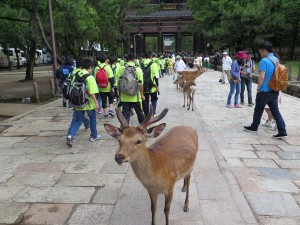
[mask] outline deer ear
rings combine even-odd
[[[161,123],[163,124],[160,124],[156,126],[152,127],[148,129],[147,130],[146,135],[145,133],[146,137],[151,138],[155,138],[159,136],[163,131],[166,126],[166,123]]]
[[[112,137],[117,138],[122,135],[122,130],[119,128],[109,124],[104,124],[104,127],[105,129]]]

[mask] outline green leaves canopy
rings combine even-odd
[[[236,0],[200,0],[188,0],[188,4],[191,10],[193,10],[195,21],[195,26],[198,32],[202,32],[207,40],[214,43],[217,48],[228,46],[239,48],[240,47],[253,47],[264,40],[271,40],[275,46],[294,45],[298,39],[299,42],[299,30],[300,24],[299,20],[300,16],[300,0],[242,0],[244,1]]]

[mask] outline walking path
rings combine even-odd
[[[284,141],[270,138],[276,132],[265,128],[260,128],[257,134],[242,132],[242,125],[249,125],[254,109],[247,106],[241,109],[229,109],[225,107],[230,86],[218,84],[219,72],[208,72],[197,78],[197,90],[195,98],[196,111],[188,111],[182,107],[184,97],[176,89],[170,76],[161,79],[161,93],[157,109],[169,108],[168,114],[162,121],[167,123],[167,129],[180,124],[192,126],[198,131],[200,146],[191,180],[190,201],[190,212],[183,213],[184,194],[180,191],[182,180],[176,184],[170,214],[170,225],[254,225],[258,224],[269,225],[293,225],[300,224],[300,137],[300,122],[297,116],[300,110],[300,99],[284,95],[281,111],[285,120],[289,137]],[[70,123],[72,110],[62,108],[60,99],[56,101],[0,123],[8,128],[0,134],[0,224],[12,224],[16,223],[35,225],[39,224],[118,225],[149,225],[151,220],[150,200],[146,191],[135,177],[129,165],[119,166],[114,161],[114,155],[119,143],[104,131],[103,125],[106,121],[118,126],[117,118],[103,119],[100,114],[97,127],[102,136],[102,140],[96,143],[88,142],[89,132],[82,127],[72,149],[65,146],[66,132]],[[157,225],[164,224],[163,207],[164,203],[162,195],[158,202]]]

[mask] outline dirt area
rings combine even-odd
[[[43,66],[35,67],[34,74],[34,81],[24,81],[26,68],[22,68],[18,70],[14,69],[11,71],[0,70],[0,102],[4,102],[9,103],[7,102],[21,103],[23,98],[30,97],[32,102],[35,102],[34,95],[33,86],[33,82],[37,82],[40,98],[42,102],[48,102],[50,99],[50,83],[49,79],[53,77],[52,72],[50,66]]]

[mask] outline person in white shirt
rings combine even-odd
[[[206,68],[206,72],[210,67],[210,62],[209,64],[210,60],[210,58],[207,54],[205,58],[204,56],[204,67]]]
[[[222,69],[223,71],[221,75],[222,84],[225,84],[225,73],[226,75],[229,83],[230,78],[229,80],[230,75],[231,77],[230,73],[232,62],[232,60],[230,56],[229,57],[226,51],[224,53],[223,51],[222,65]]]
[[[182,70],[186,69],[186,66],[184,62],[180,56],[176,56],[175,69],[178,77],[178,73],[184,71]],[[173,76],[173,80],[175,80],[175,76]]]
[[[199,63],[201,68],[202,68],[203,64],[202,63],[203,59],[202,55],[199,55],[199,57],[197,59]]]
[[[202,59],[201,55],[197,55],[199,56],[195,56],[194,63],[193,64],[198,67],[201,67],[202,69]]]

